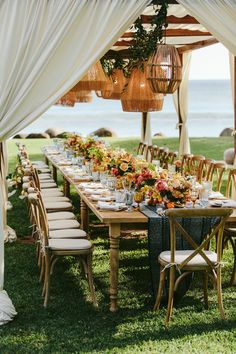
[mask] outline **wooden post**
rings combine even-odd
[[[180,139],[182,128],[182,122],[183,124],[180,108],[180,85],[177,90],[177,95],[178,111],[178,115],[179,131],[179,141]],[[183,63],[182,54],[179,54],[180,60],[181,61],[181,65],[183,65]]]
[[[142,142],[146,142],[145,139],[146,132],[147,120],[147,112],[142,112],[142,125],[143,133]]]

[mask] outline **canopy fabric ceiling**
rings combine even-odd
[[[195,44],[201,41],[207,41],[214,38],[205,27],[198,22],[195,18],[191,16],[183,6],[179,4],[170,4],[168,7],[167,17],[168,27],[166,33],[166,43],[174,45],[178,48],[190,44]],[[111,50],[119,51],[127,49],[132,43],[132,33],[136,30],[129,28],[117,42],[112,46]],[[142,12],[142,22],[146,28],[150,28],[150,16],[154,16],[155,14],[153,6],[149,6]],[[215,44],[217,41],[215,39]]]

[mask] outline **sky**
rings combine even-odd
[[[220,79],[230,79],[229,66],[228,50],[221,44],[215,44],[201,49],[193,50],[192,55],[192,59],[190,73],[190,80],[207,79],[205,80]]]

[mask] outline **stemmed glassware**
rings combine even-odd
[[[195,207],[195,203],[199,196],[199,190],[197,189],[191,189],[190,192],[190,198],[193,203],[193,207]]]
[[[133,210],[132,206],[133,202],[134,192],[134,188],[131,181],[128,179],[124,177],[122,180],[122,185],[126,193],[126,204],[128,208],[127,209],[128,212],[132,212]]]
[[[144,200],[144,196],[143,192],[142,192],[139,190],[135,190],[134,193],[134,200],[138,205],[138,209],[140,209],[140,203]]]

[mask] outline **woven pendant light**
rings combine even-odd
[[[58,105],[73,107],[77,101],[76,93],[69,91],[69,92],[60,98],[55,104]]]
[[[101,64],[99,60],[98,62],[91,67],[87,73],[87,74],[70,90],[74,92],[83,91],[90,90],[88,91],[95,90],[100,90],[104,89],[107,81],[106,76],[104,72]]]
[[[125,77],[122,69],[115,69],[112,74],[113,85],[113,89],[112,94],[108,97],[106,98],[113,99],[121,99],[121,93],[122,93],[127,82],[127,81],[126,77]]]
[[[82,103],[88,103],[92,102],[93,99],[91,91],[78,91],[76,94],[76,98],[77,102]]]
[[[153,93],[146,78],[145,72],[138,68],[133,68],[128,84],[124,91],[121,95],[121,102],[123,111],[132,112],[141,112],[158,111],[162,110],[163,104],[163,95],[159,94]]]
[[[113,81],[111,77],[110,76],[106,76],[107,81],[105,86],[103,90],[99,90],[98,92],[98,90],[95,92],[97,96],[97,97],[106,99],[110,97],[112,93],[113,89]]]
[[[161,44],[157,46],[156,52],[152,55],[148,61],[146,74],[151,88],[153,92],[157,92],[165,94],[175,92],[179,85],[182,79],[182,68],[180,58],[177,49],[173,45]]]

